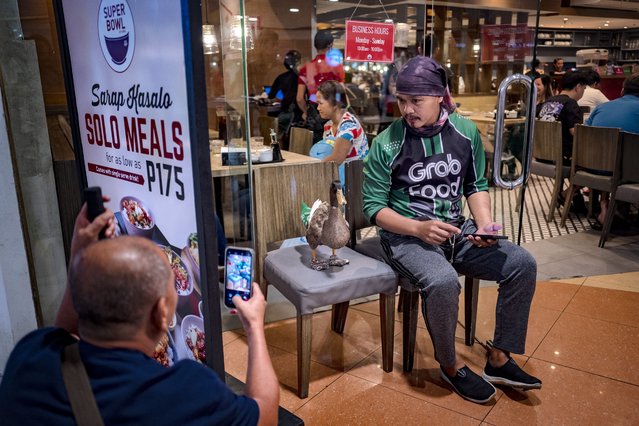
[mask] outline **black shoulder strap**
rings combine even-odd
[[[61,365],[64,383],[68,394],[71,406],[76,422],[80,426],[103,426],[104,424],[95,399],[89,380],[87,373],[80,357],[78,341],[65,347],[62,356],[62,361]]]

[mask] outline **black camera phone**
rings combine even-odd
[[[236,308],[231,299],[238,294],[243,300],[247,300],[251,297],[254,271],[253,265],[255,256],[253,250],[249,248],[231,247],[227,247],[225,253],[224,286],[225,284],[224,299],[225,305],[230,308]]]
[[[102,196],[101,188],[97,186],[92,187],[88,187],[84,189],[84,198],[87,205],[87,216],[91,223],[94,219],[105,211]],[[104,230],[102,230],[99,235],[99,239],[104,239]]]
[[[471,234],[466,234],[463,236],[469,236],[478,237],[483,240],[495,240],[508,239],[508,236],[502,235],[483,234],[475,233],[469,233]]]

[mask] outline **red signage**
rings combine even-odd
[[[534,30],[525,24],[517,25],[484,25],[481,29],[481,58],[482,62],[524,60],[526,56],[532,55],[533,42],[534,36]]]
[[[359,21],[346,21],[345,61],[371,62],[388,63],[393,62],[394,39],[394,25],[391,23],[383,23]]]

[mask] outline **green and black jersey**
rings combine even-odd
[[[376,138],[364,163],[364,177],[363,196],[364,212],[371,222],[375,224],[375,217],[382,208],[387,207],[406,217],[422,220],[439,220],[454,224],[460,224],[463,220],[461,198],[469,196],[476,192],[488,190],[487,181],[484,176],[485,166],[485,156],[479,133],[475,124],[468,119],[453,112],[440,131],[432,137],[421,137],[401,119],[397,120]]]

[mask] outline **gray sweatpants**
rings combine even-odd
[[[448,241],[438,246],[431,245],[417,238],[384,231],[381,240],[384,251],[390,265],[417,286],[422,296],[422,312],[435,349],[435,359],[444,367],[452,367],[455,363],[455,333],[458,317],[458,301],[461,288],[458,278],[458,273],[475,278],[498,282],[499,288],[496,310],[496,322],[493,342],[495,347],[509,352],[524,354],[530,307],[536,284],[536,261],[526,250],[508,240],[501,240],[492,247],[481,248],[474,245],[461,236],[457,236],[452,243]],[[461,227],[463,234],[477,231],[473,220],[467,220]]]

